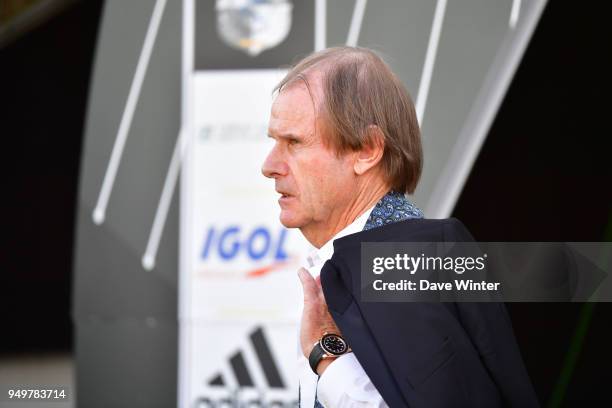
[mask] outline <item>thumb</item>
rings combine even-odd
[[[317,299],[318,295],[316,282],[309,272],[304,268],[300,268],[298,271],[298,276],[301,282],[303,288],[304,298],[304,303],[309,303],[314,301]]]

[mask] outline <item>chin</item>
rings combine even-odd
[[[300,228],[303,224],[303,222],[300,222],[300,219],[291,214],[284,211],[282,211],[279,217],[279,219],[282,225],[287,228]]]

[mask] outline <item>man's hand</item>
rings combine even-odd
[[[308,358],[315,343],[322,337],[325,332],[341,335],[328,310],[321,286],[320,275],[315,280],[306,269],[300,268],[298,275],[303,286],[304,298],[304,304],[301,324],[300,341],[302,350],[305,357]],[[325,359],[320,362],[317,369],[319,376],[334,359]]]

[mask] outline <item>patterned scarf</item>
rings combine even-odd
[[[394,191],[390,191],[380,200],[373,209],[365,225],[364,230],[366,230],[409,219],[420,218],[424,218],[422,211],[409,201],[405,196],[406,195]]]

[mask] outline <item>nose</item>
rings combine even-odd
[[[271,150],[267,156],[262,166],[261,170],[263,175],[268,178],[272,178],[276,179],[278,177],[287,175],[288,171],[288,167],[279,148],[278,142],[274,146]]]

